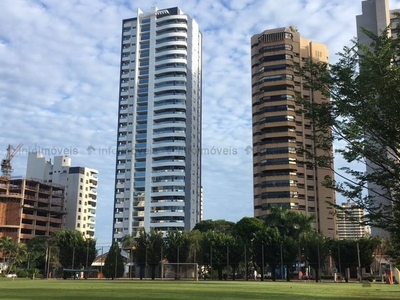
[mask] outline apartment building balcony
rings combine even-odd
[[[160,191],[158,192],[151,192],[150,196],[152,197],[167,196],[185,196],[185,191]]]
[[[187,82],[186,76],[186,72],[178,72],[174,71],[172,72],[167,72],[161,73],[155,78],[154,83],[158,85],[164,83],[162,82],[180,81]]]
[[[184,230],[184,221],[163,221],[159,220],[161,221],[151,221],[151,225],[149,225],[153,228],[167,227],[176,229],[180,230]]]
[[[120,90],[120,95],[123,96],[128,96],[129,94],[129,89],[125,88]]]
[[[172,49],[167,47],[158,47],[155,55],[156,61],[160,61],[157,59],[164,56],[164,55],[168,55],[170,54],[175,55],[173,54],[179,55],[183,55],[187,56],[188,52],[186,48],[181,47]]]
[[[166,131],[159,132],[155,132],[153,133],[153,137],[159,139],[157,138],[170,137],[186,137],[186,134],[184,129],[179,131],[177,130],[170,129],[166,129]]]
[[[143,211],[137,211],[133,213],[132,216],[135,217],[144,217],[145,216],[145,212]]]
[[[118,132],[121,133],[126,133],[128,130],[128,126],[119,126],[118,128]]]
[[[156,197],[158,198],[152,198],[151,201],[151,206],[154,207],[165,206],[184,207],[185,205],[185,203],[184,198],[171,198],[173,199],[166,197],[167,198],[160,197]]]
[[[169,83],[171,84],[166,84],[162,86],[156,87],[154,88],[154,92],[156,93],[160,93],[171,90],[171,89],[180,91],[185,92],[187,91],[186,84],[176,83],[178,84]],[[171,59],[167,61],[170,63],[177,63],[181,62],[180,59]]]
[[[155,101],[168,100],[186,100],[186,93],[178,92],[170,91],[172,92],[167,93],[163,93],[156,95],[155,96]]]
[[[187,29],[188,26],[186,22],[178,23],[174,22],[172,23],[168,23],[160,25],[157,24],[157,31],[159,31],[171,28],[178,28]],[[163,23],[164,21],[164,16],[162,19]],[[177,17],[176,15],[173,17]]]
[[[180,160],[172,159],[164,159],[166,160],[158,161],[153,161],[152,163],[152,167],[156,168],[157,167],[164,167],[169,166],[173,167],[178,166],[185,166],[185,160],[178,159]]]
[[[175,217],[184,217],[184,211],[180,212],[165,211],[165,212],[160,211],[158,212],[154,212],[150,213],[150,218],[158,218]]]
[[[95,221],[88,220],[86,223],[88,225],[85,227],[92,229],[96,228],[95,227]]]
[[[128,122],[128,118],[126,117],[122,117],[119,119],[119,123],[124,123],[124,124]]]
[[[125,98],[121,98],[119,102],[120,105],[128,105],[129,103],[129,101],[127,97]]]
[[[156,39],[156,43],[157,47],[160,45],[157,41],[170,37],[178,37],[187,38],[188,35],[186,31],[170,31],[172,32],[159,33],[157,34]],[[186,26],[183,26],[182,29],[186,29]],[[178,28],[180,27],[176,27],[174,28]],[[159,31],[158,29],[157,27],[157,31]],[[175,24],[178,25],[178,24],[179,23]],[[187,42],[184,43],[187,44]]]
[[[187,67],[185,66],[158,66],[155,70],[155,75],[158,75],[163,73],[172,72],[187,72]],[[172,43],[173,46],[176,43]],[[185,43],[184,45],[186,45]]]
[[[154,116],[153,121],[154,119],[154,129],[158,128],[169,127],[170,124],[175,124],[179,123],[182,124],[186,124],[186,113],[171,113],[167,114]]]
[[[164,157],[168,160],[171,155],[176,156],[180,156],[185,157],[186,153],[186,141],[184,140],[178,140],[164,139],[162,140],[154,141],[152,145],[154,152],[153,157],[156,158]],[[171,152],[168,148],[172,148]]]
[[[145,205],[145,201],[136,201],[138,202],[134,202],[134,207],[144,207]]]
[[[266,122],[258,126],[259,131],[262,131],[272,127],[289,127],[291,128],[295,126],[295,122],[294,121],[290,121],[286,120],[284,121],[276,121]],[[288,131],[288,135],[289,137],[289,133]],[[296,136],[295,134],[294,136]]]
[[[159,180],[159,181],[151,183],[151,187],[159,187],[161,188],[165,186],[171,186],[171,185],[180,187],[184,187],[185,185],[185,181],[183,180]]]
[[[164,100],[163,101],[159,101],[154,103],[154,110],[156,114],[159,110],[163,110],[174,109],[186,110],[186,105],[184,102],[180,102],[172,103],[170,101]]]

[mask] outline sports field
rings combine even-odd
[[[197,299],[205,300],[209,299],[220,300],[266,299],[270,300],[277,299],[281,300],[324,299],[361,299],[365,300],[388,299],[400,299],[400,285],[373,284],[368,286],[357,283],[326,283],[304,282],[257,282],[251,281],[247,282],[187,281],[113,280],[36,280],[0,278],[0,299],[5,300],[66,299],[70,300],[83,299],[89,300],[94,299],[98,300],[119,299],[169,299],[180,300]]]

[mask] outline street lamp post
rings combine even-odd
[[[227,245],[227,275],[226,280],[228,280],[229,276],[229,245]]]
[[[245,244],[244,248],[244,252],[245,264],[245,273],[246,281],[248,281],[248,271],[247,256],[247,247]]]
[[[87,240],[87,244],[86,255],[86,264],[85,268],[86,270],[85,275],[85,279],[87,279],[88,275],[88,264],[89,248],[89,240]]]
[[[361,268],[360,255],[359,244],[357,241],[357,247],[358,263],[359,278],[360,284],[362,281],[362,272]]]
[[[319,283],[320,279],[320,250],[319,243],[317,244],[318,258],[318,279],[317,277]]]
[[[118,249],[119,251],[119,247],[120,246],[116,245],[115,252],[115,274],[114,274],[115,276],[113,277],[117,278],[117,255],[118,257],[117,253]]]
[[[262,244],[262,262],[261,277],[261,281],[264,281],[264,265],[265,267],[264,258],[264,244]]]
[[[212,269],[213,271],[212,262],[212,246],[210,246],[210,278],[212,281]]]
[[[281,242],[280,246],[281,250],[281,281],[284,281],[283,274],[283,246]]]

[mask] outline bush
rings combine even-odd
[[[18,269],[17,268],[16,273],[19,279],[20,278],[25,278],[29,277],[29,274],[28,270],[24,269]]]

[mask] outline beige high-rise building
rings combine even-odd
[[[302,38],[294,27],[267,30],[251,38],[253,136],[254,209],[254,216],[260,218],[267,215],[273,206],[284,207],[309,215],[316,214],[315,229],[327,237],[336,237],[336,225],[333,206],[326,202],[335,202],[335,195],[333,190],[322,186],[322,181],[326,175],[333,177],[333,171],[329,169],[317,168],[303,162],[314,162],[303,154],[298,154],[296,149],[303,148],[321,155],[321,151],[314,147],[313,138],[313,128],[310,120],[297,111],[303,107],[295,102],[296,94],[301,94],[304,98],[317,103],[329,101],[318,92],[314,92],[307,88],[295,68],[296,63],[301,65],[310,57],[316,61],[328,62],[328,51],[325,45]]]

